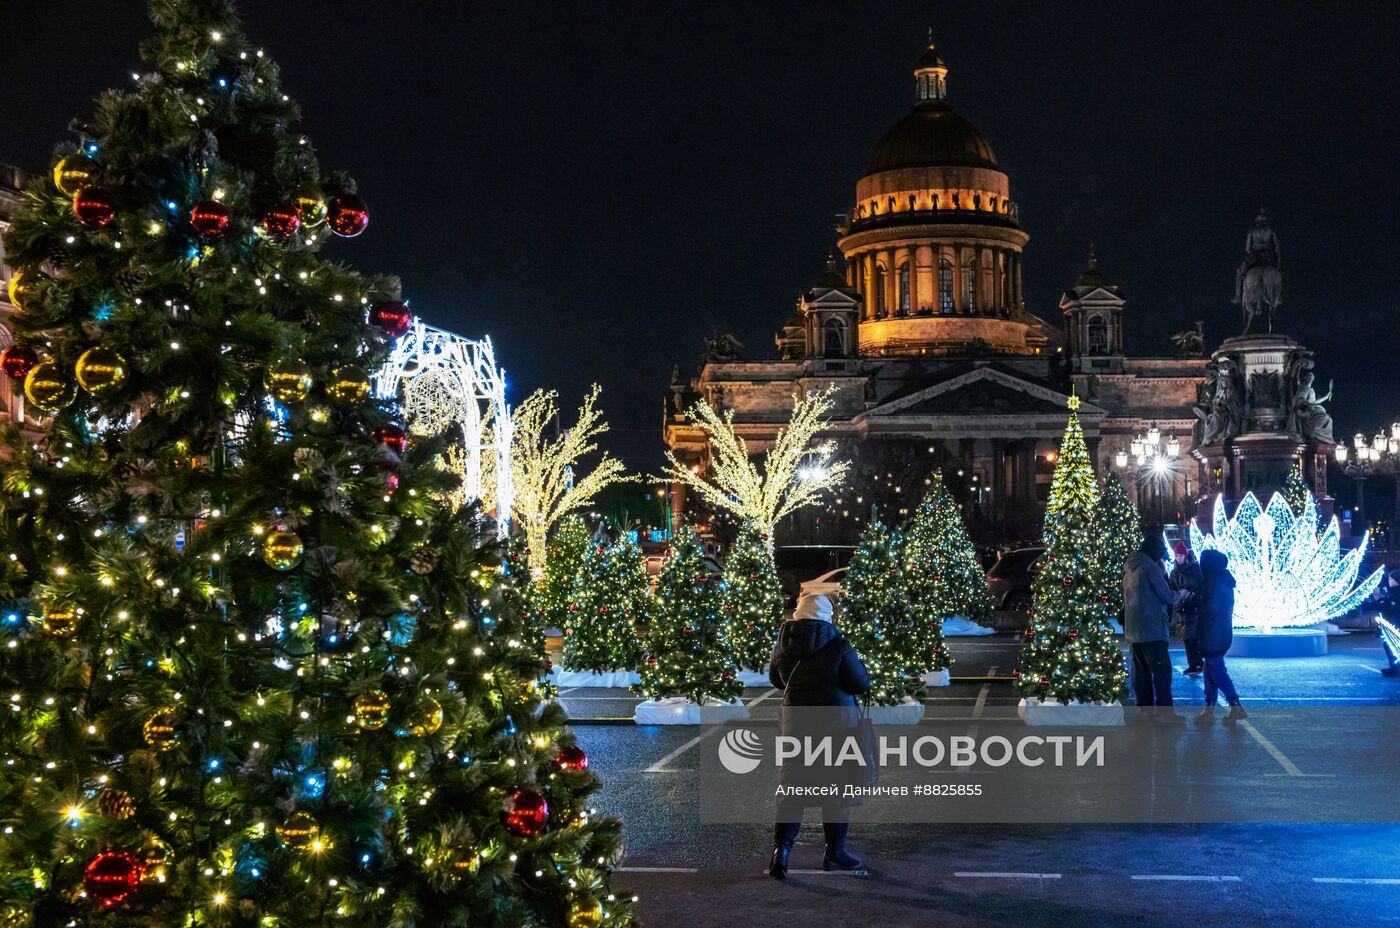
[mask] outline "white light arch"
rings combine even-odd
[[[466,498],[481,499],[502,525],[509,521],[513,497],[508,458],[513,428],[503,371],[497,367],[489,336],[475,341],[426,324],[415,316],[409,331],[399,338],[387,363],[372,377],[376,397],[399,401],[410,433],[434,436],[454,427],[460,428],[465,455],[463,466],[455,468],[463,479]]]

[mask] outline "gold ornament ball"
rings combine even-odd
[[[174,749],[181,740],[181,736],[175,725],[175,714],[173,710],[160,710],[153,714],[143,725],[143,737],[148,746],[162,752]]]
[[[7,294],[9,302],[19,311],[23,311],[30,306],[31,300],[36,296],[37,282],[46,276],[33,270],[27,271],[22,269],[14,272],[7,286]]]
[[[603,923],[604,910],[600,902],[594,899],[585,897],[577,900],[572,904],[568,917],[569,928],[596,928]]]
[[[283,845],[296,850],[307,850],[320,840],[324,844],[320,827],[315,818],[305,811],[299,811],[294,813],[276,828],[276,834]]]
[[[85,390],[95,395],[100,395],[120,387],[127,380],[127,361],[121,354],[110,348],[102,346],[98,346],[89,349],[81,355],[75,366],[75,374],[78,384]]]
[[[374,689],[357,696],[352,705],[352,714],[355,726],[362,730],[369,731],[381,729],[387,724],[392,706],[389,696],[382,690]]]
[[[262,557],[268,565],[280,571],[290,570],[299,562],[304,550],[303,542],[295,532],[284,530],[270,532],[262,543]]]
[[[444,714],[441,704],[431,697],[425,697],[418,706],[418,715],[410,727],[410,731],[414,736],[423,737],[436,733],[442,726],[444,719]]]
[[[313,384],[312,369],[301,359],[285,359],[267,370],[264,379],[264,387],[275,400],[284,404],[302,401],[308,394]]]
[[[120,821],[131,818],[135,812],[135,803],[133,797],[126,790],[110,787],[100,790],[97,797],[99,812],[105,817]]]
[[[369,377],[362,368],[355,366],[343,366],[334,370],[327,388],[328,395],[337,402],[348,405],[357,405],[363,402],[369,397],[371,390]]]
[[[144,866],[143,882],[163,882],[167,869],[174,864],[175,858],[174,851],[168,843],[159,837],[151,835],[143,843],[136,855]]]
[[[327,204],[321,191],[313,185],[308,184],[297,188],[294,194],[293,201],[297,209],[303,228],[313,228],[323,223],[327,215]]]
[[[61,193],[71,198],[81,190],[94,184],[97,165],[89,157],[77,152],[62,159],[54,167],[53,182]]]
[[[453,868],[461,874],[474,874],[479,870],[481,858],[479,849],[472,847],[452,850],[450,854]]]
[[[51,358],[34,366],[25,378],[24,391],[26,398],[37,408],[45,412],[56,412],[71,403],[76,394],[76,387],[65,375],[58,363]]]
[[[50,610],[46,610],[42,619],[42,625],[45,631],[56,637],[68,637],[75,633],[78,627],[79,619],[78,613],[71,607],[65,606]]]

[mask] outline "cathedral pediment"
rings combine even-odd
[[[914,417],[967,416],[1016,416],[1046,414],[1068,415],[1068,395],[994,368],[983,367],[882,404],[864,412],[861,417],[867,420]],[[1105,410],[1081,400],[1080,415],[1091,417],[1105,414]]]

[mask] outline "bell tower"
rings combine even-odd
[[[1120,287],[1110,283],[1098,264],[1096,255],[1091,245],[1087,265],[1079,275],[1074,286],[1064,292],[1059,304],[1063,313],[1068,342],[1067,347],[1072,373],[1121,373],[1124,368],[1123,296]]]

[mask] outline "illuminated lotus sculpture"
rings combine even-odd
[[[1345,614],[1356,608],[1376,587],[1384,571],[1380,569],[1359,584],[1356,580],[1367,549],[1367,535],[1353,550],[1342,554],[1338,524],[1335,516],[1321,534],[1317,532],[1318,516],[1314,500],[1309,494],[1303,515],[1297,518],[1281,494],[1275,494],[1264,509],[1250,492],[1241,502],[1233,518],[1227,519],[1223,498],[1216,497],[1211,534],[1203,534],[1193,519],[1189,529],[1189,545],[1198,558],[1203,551],[1214,549],[1226,554],[1237,584],[1234,627],[1270,631],[1281,628],[1311,626]]]

